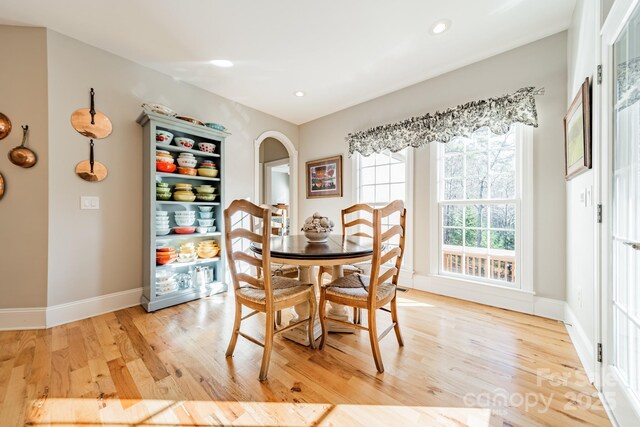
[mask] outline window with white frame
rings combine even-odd
[[[517,288],[521,287],[521,265],[523,217],[522,213],[523,149],[526,127],[516,124],[506,135],[495,135],[487,128],[478,129],[470,138],[457,138],[445,144],[438,144],[438,169],[439,257],[439,274],[448,275]]]
[[[357,189],[356,193],[357,203],[364,203],[376,208],[382,207],[395,200],[404,200],[408,213],[410,209],[410,192],[411,166],[410,149],[406,148],[398,152],[394,153],[388,151],[371,155],[366,157],[359,154],[355,154],[355,180]],[[403,258],[403,269],[411,270],[412,259],[411,252],[411,237],[408,232],[405,244],[405,254]],[[400,216],[396,214],[385,218],[381,228],[383,232],[387,230],[394,225],[399,224]],[[389,242],[391,246],[399,244],[399,236],[395,236]],[[407,228],[410,222],[407,221]]]

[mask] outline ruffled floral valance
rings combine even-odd
[[[504,134],[508,132],[512,124],[519,123],[537,127],[537,114],[534,95],[539,93],[533,86],[521,89],[510,95],[471,102],[445,111],[404,120],[393,124],[389,124],[350,134],[345,138],[349,145],[349,155],[358,152],[364,156],[385,151],[397,152],[409,146],[417,148],[434,141],[445,143],[456,137],[470,137],[473,132],[483,127],[488,127],[495,134]]]

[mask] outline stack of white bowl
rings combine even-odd
[[[156,274],[156,296],[164,295],[169,293],[174,292],[178,289],[178,284],[175,278],[175,274],[169,271],[161,271]]]
[[[169,234],[170,232],[168,211],[156,211],[156,235],[160,236]]]
[[[199,226],[197,230],[200,233],[215,232],[216,228],[214,225],[215,221],[214,217],[213,207],[209,206],[199,206],[199,218],[198,220]]]
[[[187,227],[192,226],[195,222],[196,218],[195,217],[195,211],[177,211],[174,213],[174,217],[176,224],[180,227]]]

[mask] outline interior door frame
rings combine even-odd
[[[263,168],[264,198],[263,203],[268,204],[273,204],[270,202],[272,194],[272,169],[277,166],[288,165],[291,167],[289,157],[285,158],[263,163]],[[291,200],[291,188],[289,188],[289,204]]]
[[[601,110],[599,123],[600,129],[599,171],[596,175],[598,180],[599,201],[602,205],[602,223],[598,233],[599,269],[599,301],[598,330],[602,347],[602,362],[597,370],[595,384],[600,393],[606,407],[619,425],[637,425],[640,416],[633,409],[634,405],[624,389],[613,379],[617,374],[610,367],[613,356],[613,327],[611,319],[612,283],[612,261],[610,256],[612,232],[612,168],[614,132],[613,118],[614,83],[615,71],[613,65],[613,46],[636,8],[640,4],[640,0],[616,0],[609,13],[601,31],[601,47],[602,80],[600,102]]]

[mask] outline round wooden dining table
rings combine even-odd
[[[343,265],[369,261],[373,255],[373,240],[369,238],[339,235],[329,235],[327,242],[322,243],[308,242],[305,236],[301,234],[283,236],[272,236],[270,243],[271,263],[294,265],[298,266],[299,280],[306,283],[313,283],[318,294],[320,284],[316,283],[315,276],[311,270],[313,267],[332,266],[332,278],[335,279],[343,276]],[[309,345],[307,329],[307,323],[282,333],[285,337],[303,345]],[[344,305],[331,304],[327,317],[349,322],[350,314]],[[309,309],[308,304],[302,304],[294,307],[294,315],[291,324],[308,317]],[[351,333],[355,330],[329,321],[327,326],[330,332],[344,332]],[[319,319],[317,315],[314,327],[314,337],[317,338],[322,334]],[[250,249],[258,255],[262,256],[262,244],[252,243]]]

